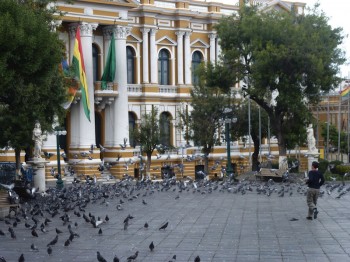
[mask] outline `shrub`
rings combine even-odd
[[[319,166],[318,170],[323,174],[325,174],[326,170],[327,171],[329,163],[327,160],[323,159],[319,159]]]
[[[334,174],[338,173],[337,172],[336,170],[339,165],[343,164],[343,162],[338,160],[334,160],[334,161],[329,162],[330,171]]]

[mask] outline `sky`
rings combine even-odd
[[[346,57],[348,61],[347,61],[345,65],[341,67],[341,71],[339,76],[346,77],[350,78],[350,34],[350,12],[349,14],[350,6],[350,0],[288,0],[294,2],[300,2],[305,3],[309,7],[313,7],[316,2],[320,2],[320,9],[324,11],[327,17],[331,18],[329,22],[333,28],[338,27],[342,27],[344,35],[349,35],[349,37],[343,39],[343,44],[341,47],[346,53]],[[232,4],[234,2],[238,2],[238,0],[212,0],[210,1],[221,2],[228,4]]]
[[[346,77],[350,78],[350,63],[349,65],[350,59],[350,18],[349,13],[350,5],[350,1],[346,0],[301,0],[297,2],[304,2],[307,6],[312,7],[316,2],[320,2],[320,8],[325,12],[326,16],[330,18],[329,23],[333,28],[338,27],[343,27],[343,33],[349,37],[344,38],[343,43],[341,47],[346,53],[346,57],[348,61],[347,61],[345,65],[341,67],[341,71],[340,76],[342,77]]]

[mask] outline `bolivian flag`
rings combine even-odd
[[[78,27],[77,29],[75,41],[73,57],[72,64],[74,68],[75,74],[80,83],[81,97],[85,114],[89,121],[90,121],[90,111],[89,100],[88,89],[85,70],[84,61],[82,50],[80,34],[80,28]]]
[[[350,94],[350,86],[347,86],[345,89],[340,92],[340,97],[341,95],[342,100],[348,99]]]

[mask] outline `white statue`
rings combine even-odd
[[[277,106],[277,103],[276,98],[278,97],[279,93],[278,89],[276,89],[272,91],[271,95],[270,106],[275,107]]]
[[[312,125],[313,124],[309,124],[308,128],[307,129],[307,136],[308,146],[308,150],[309,152],[313,152],[317,151],[316,145],[316,141],[314,135],[314,131]]]
[[[33,130],[32,139],[33,139],[35,143],[34,144],[34,157],[37,158],[41,158],[41,152],[43,144],[43,142],[46,138],[46,135],[44,134],[42,134],[41,126],[39,122],[37,121]]]

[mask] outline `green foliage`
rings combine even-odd
[[[151,157],[153,152],[157,146],[160,142],[160,132],[159,125],[158,110],[152,105],[152,110],[142,115],[140,125],[136,127],[131,135],[136,143],[142,147],[142,153],[146,153],[147,157],[147,170],[148,172],[151,162]]]
[[[178,127],[185,131],[185,141],[192,140],[196,146],[201,147],[205,157],[205,171],[208,172],[208,156],[214,146],[220,143],[220,139],[216,135],[223,126],[224,125],[225,111],[226,108],[232,108],[233,98],[230,97],[230,88],[233,84],[232,74],[228,72],[228,68],[221,64],[202,63],[198,68],[196,72],[200,81],[191,91],[191,105],[192,109],[190,114],[187,108],[179,112],[180,120]],[[232,113],[230,116],[226,115],[226,117],[232,117]]]
[[[323,174],[328,170],[329,161],[328,161],[325,159],[319,159],[319,166],[318,170]]]
[[[325,180],[326,181],[333,181],[334,177],[336,180],[340,180],[341,178],[342,177],[336,174],[334,174],[329,171],[325,171],[324,175],[323,173]]]
[[[338,145],[338,141],[339,133],[337,127],[333,126],[335,125],[330,124],[329,127],[329,133],[328,131],[329,139],[329,145],[328,143],[329,148],[336,147],[337,149]],[[340,136],[340,152],[342,153],[346,153],[348,152],[347,139],[347,135],[345,132],[341,131]],[[327,140],[327,123],[321,123],[321,137],[322,135],[324,142],[325,140],[325,146],[327,146],[326,142]]]
[[[299,163],[298,159],[292,157],[288,157],[287,159],[288,167],[291,168],[290,171],[290,173],[298,173],[299,171],[299,164],[295,167],[292,166],[294,165],[292,164]]]
[[[341,165],[337,165],[335,168],[335,173],[340,175],[343,176],[344,176],[345,173],[349,173],[350,175],[350,165],[345,165],[339,164]]]
[[[2,0],[0,4],[0,44],[1,48],[0,57],[0,125],[2,129],[0,136],[0,146],[9,145],[16,149],[16,154],[21,149],[26,149],[32,145],[32,131],[36,120],[40,121],[43,130],[51,130],[54,116],[63,117],[64,111],[60,105],[65,101],[66,94],[63,85],[63,76],[59,70],[59,66],[63,53],[63,44],[59,39],[57,33],[51,31],[51,24],[52,18],[46,8],[32,8],[27,2],[40,3],[36,1],[24,1]]]
[[[245,6],[240,9],[239,14],[223,18],[217,26],[218,33],[225,60],[232,69],[232,73],[238,81],[244,80],[246,86],[244,92],[267,112],[271,121],[271,127],[278,139],[280,155],[286,155],[286,149],[303,142],[305,131],[301,131],[312,121],[307,105],[317,103],[322,92],[327,92],[336,87],[340,80],[338,76],[339,66],[345,62],[344,53],[338,48],[343,40],[342,30],[338,28],[332,29],[328,23],[328,19],[322,12],[318,13],[316,9],[311,14],[297,16],[293,13],[285,12],[259,12],[256,7]],[[271,103],[272,94],[278,92],[276,103]]]

